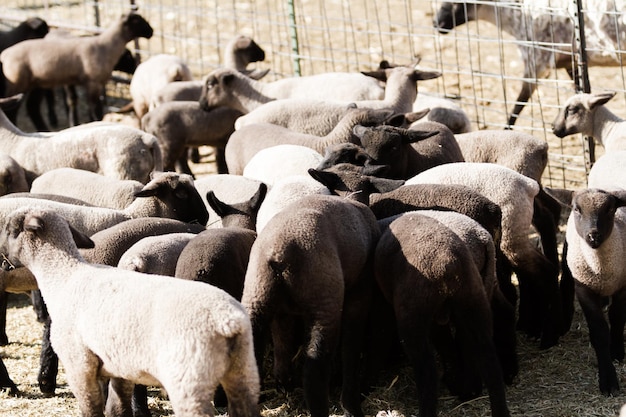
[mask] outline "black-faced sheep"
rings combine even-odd
[[[101,120],[103,116],[102,92],[112,73],[114,67],[124,52],[126,44],[131,40],[138,37],[150,38],[154,31],[145,19],[137,13],[131,12],[122,16],[116,23],[97,36],[62,39],[35,39],[21,42],[3,51],[0,55],[0,59],[7,84],[5,92],[6,96],[27,92],[36,87],[47,88],[69,85],[82,85],[86,88],[91,120]]]
[[[341,400],[346,412],[357,417],[363,417],[360,405],[358,374],[358,360],[367,312],[367,305],[373,282],[371,275],[371,254],[379,235],[378,225],[372,213],[366,205],[335,196],[313,195],[301,199],[275,215],[260,233],[252,247],[242,298],[242,303],[251,316],[258,364],[262,368],[266,336],[271,323],[274,347],[275,373],[278,381],[288,387],[292,384],[291,358],[298,349],[294,339],[296,332],[303,331],[307,340],[303,352],[303,382],[306,402],[313,417],[326,417],[329,413],[329,383],[333,353],[341,346],[341,354],[343,384]],[[294,322],[294,316],[300,316],[303,320]]]
[[[545,4],[531,0],[517,0],[512,3],[498,0],[492,0],[483,2],[466,1],[460,2],[443,2],[437,14],[434,23],[441,33],[446,33],[455,27],[474,20],[483,20],[496,25],[498,29],[511,35],[519,41],[518,46],[524,66],[522,87],[508,121],[508,125],[513,125],[527,102],[537,87],[536,79],[545,77],[551,67],[566,69],[572,80],[577,76],[577,69],[572,58],[574,43],[574,30],[577,17],[576,3],[565,0],[553,1]],[[623,13],[623,7],[612,1],[600,0],[586,3],[587,7],[584,13],[585,23],[587,65],[610,66],[621,66],[626,38],[626,20]],[[544,43],[556,46],[550,48],[539,46]]]
[[[105,403],[99,383],[101,377],[112,378],[106,405],[108,415],[129,415],[134,383],[164,386],[174,410],[178,416],[213,416],[213,394],[219,383],[223,386],[229,401],[229,415],[241,417],[258,417],[259,378],[254,355],[252,331],[249,318],[240,303],[223,291],[204,284],[89,264],[80,256],[75,240],[86,246],[93,244],[88,237],[72,229],[62,217],[51,211],[21,209],[11,215],[3,230],[3,252],[13,264],[26,266],[35,275],[54,323],[51,329],[52,345],[64,364],[69,384],[83,415],[103,415]]]

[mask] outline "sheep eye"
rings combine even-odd
[[[576,106],[572,107],[568,107],[567,110],[568,115],[574,115],[578,113],[579,112],[579,108]]]

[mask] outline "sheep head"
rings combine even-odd
[[[476,20],[477,10],[477,4],[469,4],[465,2],[451,3],[453,2],[444,2],[441,6],[436,15],[436,17],[433,23],[434,27],[441,33],[447,33],[454,28],[467,22]]]
[[[130,12],[130,13],[123,15],[121,19],[124,34],[126,40],[129,41],[135,38],[142,37],[148,39],[152,37],[153,33],[153,29],[149,23],[140,15],[134,12]]]
[[[569,135],[580,133],[591,136],[593,135],[594,123],[594,114],[597,108],[603,105],[615,96],[615,92],[592,94],[578,94],[574,95],[567,100],[563,108],[556,117],[552,124],[553,133],[557,136],[562,138]]]
[[[23,266],[25,262],[41,255],[43,246],[50,246],[67,251],[73,256],[78,256],[78,248],[94,248],[94,243],[88,236],[72,227],[62,216],[51,210],[32,209],[25,207],[16,210],[8,215],[5,227],[0,238],[1,242],[0,246],[3,256],[2,269],[11,270],[18,266]],[[75,242],[68,246],[68,242]]]

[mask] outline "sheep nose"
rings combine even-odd
[[[586,240],[589,246],[594,249],[598,248],[600,246],[602,242],[600,233],[597,231],[592,231],[587,234],[587,238]]]

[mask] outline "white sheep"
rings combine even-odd
[[[137,199],[127,207],[121,210],[99,207],[77,205],[36,198],[22,197],[9,198],[11,195],[0,197],[0,217],[4,219],[14,209],[25,206],[30,207],[53,209],[62,214],[80,231],[89,235],[126,220],[138,217],[168,217],[190,222],[194,220],[205,225],[208,219],[208,213],[202,200],[194,186],[191,177],[187,175],[168,172],[155,174],[153,179],[136,194]]]
[[[423,71],[404,66],[399,66],[392,68],[381,70],[366,72],[370,77],[386,82],[384,98],[376,100],[365,100],[341,101],[330,98],[315,99],[311,97],[301,98],[289,98],[268,102],[249,111],[238,119],[235,124],[236,130],[247,125],[263,122],[280,125],[300,132],[321,135],[327,134],[338,122],[343,115],[347,106],[353,105],[359,108],[370,108],[374,109],[389,108],[400,114],[413,113],[413,104],[417,96],[417,81],[438,78],[441,73],[430,71]]]
[[[360,124],[367,125],[378,125],[388,122],[392,123],[396,115],[391,109],[350,108],[346,107],[337,114],[341,115],[334,127],[329,133],[321,136],[307,133],[270,123],[257,123],[245,126],[233,132],[226,145],[225,152],[226,163],[230,174],[242,174],[245,167],[252,157],[261,150],[275,145],[288,144],[306,146],[322,154],[328,146],[339,143],[352,142],[352,131],[355,126]]]
[[[246,177],[256,179],[270,186],[280,179],[293,175],[306,175],[309,168],[316,168],[324,158],[321,153],[309,147],[300,145],[288,144],[282,144],[269,147],[261,150],[252,157],[245,166],[242,174]]]
[[[497,26],[498,30],[505,32],[517,39],[524,67],[522,87],[507,124],[512,126],[537,87],[536,80],[546,76],[551,67],[565,69],[573,80],[578,69],[573,65],[574,29],[578,13],[575,2],[564,0],[539,1],[533,0],[518,0],[511,2],[500,0],[491,0],[483,2],[444,2],[437,13],[435,25],[441,33],[446,33],[455,27],[473,20],[484,20]],[[584,11],[587,66],[622,66],[624,46],[626,42],[626,3],[622,0],[585,0],[583,5]],[[543,43],[555,46],[544,48]]]
[[[177,81],[188,81],[193,80],[192,72],[184,60],[178,56],[169,54],[157,54],[138,65],[131,80],[129,90],[132,101],[135,114],[140,119],[149,111],[153,109],[157,106],[155,94],[162,89],[165,85]]]
[[[26,266],[35,275],[54,324],[51,329],[51,342],[65,368],[68,382],[83,415],[103,415],[105,403],[98,378],[111,378],[110,391],[106,403],[107,415],[120,415],[131,407],[131,397],[134,384],[159,385],[166,390],[174,411],[179,416],[213,416],[213,398],[216,387],[221,383],[229,400],[229,415],[240,417],[258,417],[259,376],[255,361],[250,320],[239,302],[222,290],[202,283],[146,274],[87,263],[80,255],[74,240],[85,246],[93,243],[87,237],[71,229],[67,221],[53,211],[20,209],[10,216],[3,230],[4,252],[12,263]]]
[[[80,199],[90,204],[100,207],[106,207],[116,209],[123,209],[130,205],[136,199],[135,194],[145,187],[143,183],[133,180],[122,180],[109,177],[89,171],[73,168],[58,168],[46,172],[34,179],[30,188],[30,193],[46,193],[66,196]]]
[[[518,328],[534,336],[541,336],[541,348],[547,348],[557,343],[562,329],[562,315],[558,283],[558,265],[554,264],[532,244],[528,235],[533,220],[534,200],[540,189],[536,181],[513,170],[497,164],[460,162],[440,165],[423,172],[408,180],[406,184],[414,184],[437,183],[466,185],[481,193],[499,205],[502,211],[502,233],[500,247],[518,277],[520,292],[519,319]],[[503,289],[507,284],[505,276],[500,276]]]
[[[606,151],[626,150],[626,121],[607,108],[605,104],[615,96],[615,92],[593,94],[587,93],[576,94],[568,98],[563,107],[553,122],[553,133],[559,137],[580,133],[594,138],[596,142],[603,146]]]
[[[0,152],[9,155],[22,166],[29,186],[36,177],[47,171],[62,167],[72,167],[91,171],[115,178],[136,180],[145,183],[149,180],[151,171],[162,171],[162,158],[156,137],[138,129],[113,123],[101,122],[93,122],[47,134],[27,134],[16,127],[7,117],[4,112],[0,110]],[[2,106],[19,99],[19,95],[0,100]]]
[[[126,44],[131,40],[138,37],[150,38],[154,30],[143,17],[133,11],[121,16],[119,20],[99,35],[88,37],[75,37],[64,39],[35,39],[21,42],[3,51],[0,55],[0,59],[7,84],[5,94],[7,96],[26,92],[36,87],[49,88],[60,86],[81,84],[86,88],[91,120],[101,120],[103,116],[103,104],[101,98],[106,83],[110,78],[114,67],[124,52]]]

